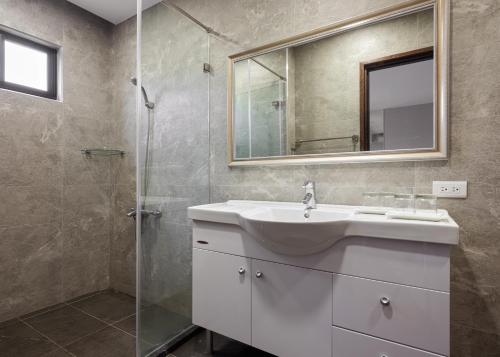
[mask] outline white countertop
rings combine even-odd
[[[445,217],[442,221],[436,222],[414,220],[396,219],[389,218],[383,215],[355,213],[361,208],[357,206],[329,205],[318,204],[317,209],[326,212],[342,212],[346,218],[342,218],[342,222],[346,222],[343,237],[350,237],[356,236],[391,239],[457,245],[459,238],[459,227],[444,209],[437,212]],[[257,208],[271,208],[304,209],[303,205],[299,203],[255,201],[229,201],[225,202],[196,206],[188,208],[188,217],[196,221],[203,221],[242,226],[241,214]],[[289,223],[306,225],[310,222],[303,221]],[[311,215],[315,215],[313,210]]]

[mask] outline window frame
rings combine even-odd
[[[57,100],[58,98],[58,49],[40,43],[11,33],[0,29],[0,88],[45,98]],[[6,40],[43,52],[47,54],[47,91],[45,91],[30,87],[5,81],[5,42]]]

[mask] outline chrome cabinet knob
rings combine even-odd
[[[256,273],[256,277],[258,278],[262,278],[263,277],[263,273],[259,271],[257,272]]]
[[[389,357],[389,356],[385,354],[381,354],[380,357]]]
[[[240,267],[238,271],[239,274],[241,275],[245,274],[246,270],[244,269],[246,268]]]
[[[389,306],[390,304],[390,299],[387,297],[383,297],[380,299],[380,303],[384,306]],[[380,356],[383,357],[384,357],[384,355]]]

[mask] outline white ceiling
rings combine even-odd
[[[114,24],[118,24],[128,19],[136,14],[136,0],[67,0],[78,6],[107,20]],[[160,0],[143,0],[143,9],[148,8],[162,1]]]

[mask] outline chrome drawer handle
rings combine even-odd
[[[246,268],[240,267],[238,273],[241,275],[245,274],[246,270],[244,269]]]
[[[380,299],[380,303],[384,306],[389,306],[390,304],[390,299],[387,297],[383,297]],[[388,356],[382,355],[380,356],[382,357],[386,357]]]
[[[257,272],[256,273],[256,277],[258,278],[262,278],[263,277],[263,273],[259,271]]]

